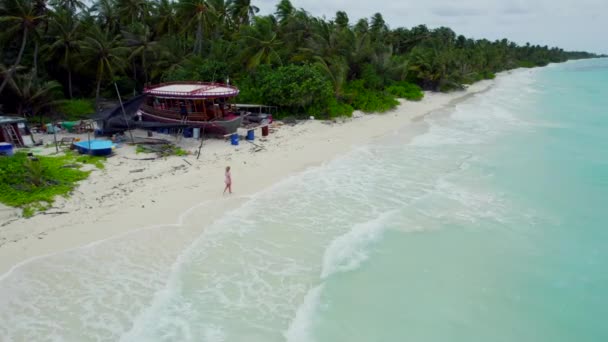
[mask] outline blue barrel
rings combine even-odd
[[[192,128],[185,128],[183,131],[183,136],[186,138],[191,138],[193,136],[193,132]]]
[[[250,141],[253,141],[254,139],[254,130],[252,129],[253,130],[248,130],[247,133],[246,139]]]
[[[231,138],[231,144],[234,145],[239,145],[239,138],[238,133],[233,133],[230,138]]]
[[[4,142],[0,143],[0,156],[12,156],[13,154],[13,145],[9,143],[5,143]]]

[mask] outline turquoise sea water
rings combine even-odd
[[[28,263],[0,280],[0,336],[2,341],[265,341],[316,342],[345,341],[608,341],[608,238],[608,59],[564,63],[539,69],[513,71],[509,77],[500,78],[491,90],[428,116],[407,130],[422,132],[412,139],[400,130],[322,166],[294,176],[257,195],[203,231],[194,241],[183,238],[181,228],[196,224],[197,209],[183,215],[181,225],[154,228],[127,237]]]

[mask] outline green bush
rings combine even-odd
[[[424,96],[424,94],[419,86],[408,82],[395,82],[394,84],[386,88],[386,91],[390,94],[398,98],[404,98],[411,101],[417,101],[421,100]]]
[[[328,118],[334,118],[344,116],[348,117],[352,117],[353,112],[354,110],[352,106],[346,103],[339,102],[333,97],[329,102],[327,106],[327,114]]]
[[[536,64],[534,62],[528,61],[519,61],[518,66],[518,67],[525,68],[532,68],[536,67]]]
[[[483,73],[483,78],[486,79],[495,79],[496,75],[492,72],[487,71]]]
[[[241,92],[237,101],[260,103],[282,107],[282,110],[300,117],[304,114],[322,117],[327,111],[327,106],[333,95],[332,85],[317,68],[311,65],[288,65],[273,69],[267,66],[261,66],[252,74],[239,81],[238,85]]]
[[[0,202],[10,206],[24,207],[24,215],[31,215],[36,208],[47,208],[54,200],[55,196],[64,196],[74,189],[77,182],[86,179],[89,173],[70,166],[75,162],[73,155],[69,155],[57,157],[38,156],[36,160],[31,160],[23,153],[18,153],[13,156],[0,158]],[[46,202],[45,206],[40,202]]]
[[[347,97],[347,103],[351,105],[355,109],[361,110],[368,113],[375,112],[384,112],[396,107],[399,103],[393,96],[387,93],[366,88],[363,80],[357,80],[348,83],[345,88],[345,93]]]
[[[91,114],[95,113],[93,101],[88,99],[72,99],[63,101],[58,105],[57,110],[65,119],[70,121],[74,121],[86,118]]]

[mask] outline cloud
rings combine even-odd
[[[431,13],[441,17],[456,17],[471,16],[475,16],[484,15],[487,11],[477,8],[455,7],[447,6],[442,6],[431,9]]]
[[[337,9],[346,11],[352,24],[360,18],[368,18],[379,11],[391,28],[404,27],[411,27],[422,24],[432,27],[446,26],[451,28],[458,34],[462,34],[468,37],[485,38],[492,40],[506,38],[521,44],[527,42],[543,45],[557,45],[566,49],[579,50],[604,51],[608,49],[605,36],[608,20],[608,0],[461,0],[457,2],[453,0],[393,0],[369,1],[335,0],[291,0],[295,8],[304,8],[312,15],[333,18]],[[274,13],[278,0],[252,0],[253,4],[261,8],[261,14]]]
[[[501,8],[499,12],[503,14],[510,15],[523,15],[531,13],[532,12],[528,9],[522,7],[514,6],[508,6],[508,7]]]

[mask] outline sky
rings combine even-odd
[[[294,7],[303,9],[315,16],[324,16],[328,19],[334,18],[336,11],[343,10],[347,13],[352,24],[362,17],[370,17],[379,11],[391,28],[404,27],[409,28],[423,23],[430,28],[446,26],[467,37],[478,39],[484,38],[492,40],[506,38],[519,44],[528,42],[532,44],[556,46],[569,50],[581,50],[599,53],[608,53],[608,0],[437,0],[379,0],[373,1],[357,0],[291,0]],[[260,8],[260,14],[274,13],[278,0],[253,0],[253,4]]]

